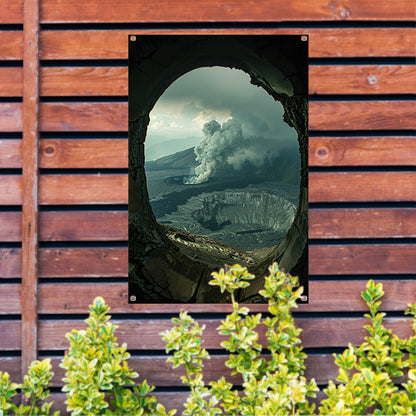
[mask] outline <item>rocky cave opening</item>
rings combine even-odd
[[[229,300],[208,284],[211,272],[227,264],[239,263],[248,267],[257,277],[250,287],[238,294],[238,301],[248,303],[261,301],[257,293],[263,284],[263,276],[272,262],[276,261],[287,271],[299,275],[307,293],[307,49],[299,36],[282,37],[270,36],[143,36],[129,42],[129,294],[130,302],[147,303],[221,303]],[[251,141],[236,112],[219,122],[209,114],[202,114],[204,139],[194,146],[188,147],[190,140],[183,140],[181,144],[185,149],[161,155],[168,143],[162,143],[150,153],[145,146],[146,137],[150,137],[153,122],[149,125],[151,111],[167,89],[185,74],[212,67],[237,68],[249,76],[251,84],[261,88],[275,104],[283,105],[285,123],[294,128],[297,144],[295,148],[299,165],[288,163],[289,153],[280,152],[271,157],[275,149],[267,149],[267,166],[258,170],[259,176],[252,174],[254,167],[259,168],[261,152],[258,138]],[[295,179],[278,188],[272,178],[264,175],[279,171],[279,175],[296,172]],[[219,142],[229,144],[211,155],[209,145]],[[219,162],[213,168],[205,155],[210,155]],[[241,143],[245,143],[246,149],[241,152]]]

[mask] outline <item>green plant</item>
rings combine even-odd
[[[49,397],[49,392],[48,388],[50,380],[53,376],[52,368],[50,363],[50,359],[45,359],[41,361],[34,361],[29,368],[28,374],[24,376],[24,380],[22,384],[10,383],[8,373],[0,372],[0,416],[7,415],[10,411],[14,414],[22,415],[57,416],[61,412],[57,411],[52,413],[50,410],[53,402],[45,402],[39,407],[38,405],[39,401],[43,401]],[[23,401],[28,404],[22,404],[18,407],[10,401],[12,397],[16,395],[19,388],[21,389],[23,396]]]
[[[376,415],[407,415],[416,414],[416,391],[415,346],[416,336],[412,336],[409,340],[402,340],[384,327],[382,321],[385,313],[378,312],[381,304],[380,298],[385,294],[381,283],[376,284],[371,280],[367,283],[366,290],[361,293],[369,308],[370,314],[364,315],[370,320],[370,324],[365,327],[369,334],[359,347],[354,347],[350,344],[343,354],[335,355],[335,362],[339,368],[338,385],[330,381],[327,389],[324,390],[329,398],[322,401],[319,414],[326,415],[355,415],[372,413]],[[403,390],[399,390],[393,379],[403,376],[403,370],[412,366],[408,372],[409,383],[402,383]],[[412,308],[406,312],[414,314],[413,328],[416,332],[415,305],[408,305]],[[404,351],[409,352],[409,358],[403,362],[405,355]]]
[[[67,392],[67,408],[74,416],[84,414],[103,415],[167,415],[165,408],[157,402],[154,396],[147,396],[154,388],[148,385],[146,381],[135,387],[134,378],[139,376],[127,366],[127,360],[130,356],[125,343],[119,348],[114,332],[117,326],[108,321],[111,316],[107,315],[109,308],[101,297],[97,297],[90,307],[90,313],[86,321],[89,327],[85,330],[73,330],[66,335],[70,345],[69,350],[62,361],[61,365],[66,371],[63,390]],[[171,411],[169,415],[175,414]]]
[[[249,315],[248,307],[240,307],[235,300],[234,291],[248,286],[248,280],[255,278],[246,269],[238,265],[232,266],[214,273],[210,284],[219,286],[222,292],[227,291],[231,296],[233,312],[227,316],[218,329],[220,334],[229,336],[228,340],[220,344],[231,353],[226,364],[232,370],[231,374],[241,374],[243,381],[243,389],[241,393],[222,377],[219,381],[210,383],[210,388],[206,387],[202,378],[203,359],[209,357],[207,351],[201,347],[201,334],[203,329],[185,312],[181,313],[179,319],[173,318],[175,326],[161,335],[167,343],[166,352],[175,351],[168,360],[176,367],[182,364],[186,367],[187,376],[182,381],[192,389],[183,415],[212,415],[216,414],[235,415],[251,415],[312,414],[315,405],[309,403],[307,396],[314,397],[317,387],[314,379],[308,383],[303,376],[305,354],[303,353],[298,336],[301,330],[295,327],[290,309],[297,306],[296,301],[302,292],[301,288],[294,290],[298,279],[279,270],[276,263],[269,268],[270,273],[265,282],[265,289],[260,292],[269,301],[269,311],[272,316],[265,319],[264,323],[267,327],[266,336],[272,359],[268,360],[261,356],[263,347],[258,343],[258,333],[256,329],[261,322],[261,314]]]

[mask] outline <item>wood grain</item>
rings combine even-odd
[[[388,130],[395,129],[413,129],[416,114],[414,101],[311,101],[309,107],[309,130],[357,130],[380,129]],[[42,103],[40,110],[40,126],[42,131],[127,131],[127,103]]]
[[[0,24],[8,24],[23,23],[23,0],[9,0],[0,2]]]
[[[22,186],[21,175],[2,175],[0,182],[0,205],[21,205],[22,201]]]
[[[309,69],[310,84],[309,89],[309,94],[405,94],[416,93],[416,76],[415,65],[312,65]],[[41,96],[118,96],[127,95],[128,89],[128,67],[44,67],[41,72]],[[9,71],[5,71],[3,83],[6,83]],[[15,95],[19,93],[19,87],[14,85]],[[0,86],[2,81],[2,75],[0,71]],[[18,76],[14,74],[18,83]],[[3,93],[7,95],[7,90]]]
[[[338,347],[346,347],[350,341],[354,345],[359,345],[364,341],[364,337],[367,333],[363,327],[369,321],[364,318],[295,318],[295,324],[303,330],[300,337],[305,348]],[[172,327],[171,320],[152,319],[124,321],[113,319],[113,323],[119,326],[115,333],[120,344],[126,342],[130,350],[164,350],[165,344],[161,338],[160,333]],[[50,320],[39,322],[39,350],[64,350],[68,348],[68,341],[64,335],[74,328],[79,329],[85,328],[86,324],[80,320]],[[203,337],[204,347],[208,349],[221,349],[220,343],[223,339],[218,336],[216,328],[221,324],[219,319],[197,319],[198,323],[206,326]],[[383,322],[387,328],[393,330],[400,338],[407,338],[412,335],[411,318],[404,317],[402,318],[385,318]],[[259,342],[265,346],[265,326],[261,325],[259,329]]]
[[[78,0],[62,0],[58,4],[52,0],[44,0],[41,4],[41,23],[80,22],[106,23],[113,22],[125,23],[130,22],[205,22],[209,21],[224,22],[236,21],[243,22],[256,21],[265,22],[322,20],[326,21],[341,20],[376,21],[412,20],[414,16],[414,8],[411,0],[397,0],[393,8],[388,4],[383,3],[375,5],[372,0],[346,0],[342,3],[325,0],[314,0],[313,7],[306,0],[284,0],[278,1],[258,0],[254,3],[235,0],[229,0],[225,3],[214,0],[199,1],[191,0],[177,0],[174,8],[169,1],[161,1],[150,3],[143,1],[126,0],[121,8],[115,0],[90,0],[82,9],[80,13]]]
[[[0,242],[16,242],[21,241],[22,235],[22,216],[21,212],[4,212],[0,212]]]
[[[6,319],[8,320],[0,320],[0,333],[8,335],[0,337],[0,351],[4,352],[5,351],[16,351],[21,349],[21,321],[17,320],[12,320]]]
[[[412,94],[416,93],[416,73],[414,65],[313,65],[309,67],[309,94]]]
[[[416,189],[414,185],[416,182],[416,172],[411,171],[407,172],[314,172],[309,174],[309,202],[352,201],[416,201]]]
[[[138,29],[133,32],[139,35],[154,34],[234,34],[285,35],[309,34],[309,56],[313,58],[346,57],[409,57],[414,55],[414,46],[416,38],[416,30],[412,28],[310,28],[300,27],[298,28],[264,29],[162,29]],[[48,30],[41,33],[41,59],[50,60],[63,59],[128,59],[128,36],[132,30]]]
[[[40,167],[46,168],[128,168],[128,140],[124,139],[66,139],[62,140],[56,139],[42,139],[40,145]]]
[[[22,168],[22,152],[21,145],[22,141],[19,139],[9,139],[1,140],[0,138],[0,169],[15,168]]]
[[[412,274],[416,273],[416,265],[415,260],[416,246],[411,244],[364,244],[362,245],[335,245],[331,246],[319,245],[309,245],[309,275],[316,275],[369,274],[390,274],[394,275],[403,274]]]
[[[309,166],[416,166],[416,137],[309,137]]]
[[[0,124],[2,132],[22,132],[22,103],[0,103]]]
[[[413,101],[366,101],[335,101],[331,102],[319,101],[313,101],[309,103],[309,130],[370,130],[374,129],[393,130],[397,129],[410,130],[414,130],[414,122],[416,115],[416,103]]]
[[[0,316],[3,315],[21,314],[21,285],[12,283],[13,284],[2,283],[0,287],[0,306],[1,304],[0,312]],[[2,369],[1,371],[6,371]]]
[[[416,209],[408,208],[398,208],[392,209],[384,208],[362,209],[309,209],[309,238],[314,239],[318,239],[325,238],[329,239],[344,238],[403,238],[416,237]]]
[[[415,245],[411,244],[352,244],[322,245],[309,245],[310,259],[309,264],[309,275],[327,275],[388,274],[416,274],[415,253]],[[39,277],[127,277],[127,248],[59,248],[55,249],[41,249],[39,256]],[[11,249],[0,249],[0,278],[11,278],[20,277],[21,273],[20,259],[21,249],[15,248]]]
[[[23,60],[23,31],[7,30],[0,30],[0,60]]]
[[[161,305],[143,304],[128,304],[128,283],[118,283],[44,283],[39,286],[39,312],[43,314],[54,314],[59,313],[74,314],[85,313],[97,295],[102,296],[111,308],[111,313],[179,313],[184,304],[165,304]],[[363,280],[352,281],[332,280],[318,281],[310,280],[309,285],[310,304],[300,304],[298,312],[367,312],[367,307],[361,296],[361,292],[365,290],[367,281]],[[416,281],[400,279],[382,281],[385,293],[383,297],[381,311],[403,311],[407,309],[407,304],[416,302]],[[231,305],[211,304],[188,304],[185,309],[190,312],[220,312],[229,313],[233,311]],[[250,311],[267,311],[267,305],[250,304],[249,306]],[[68,293],[74,293],[77,292],[77,296],[68,296]]]
[[[0,67],[0,97],[21,97],[23,92],[23,73],[22,68],[4,67]]]

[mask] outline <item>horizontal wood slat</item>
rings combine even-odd
[[[416,265],[415,261],[416,245],[406,244],[395,245],[387,244],[377,244],[369,245],[335,245],[331,246],[319,245],[309,245],[309,275],[316,275],[367,274],[412,274],[416,273]]]
[[[21,320],[12,320],[6,319],[8,320],[0,320],[0,333],[8,335],[0,337],[0,351],[4,352],[5,351],[17,351],[21,349]]]
[[[23,60],[23,31],[9,30],[0,30],[0,60]]]
[[[178,313],[184,306],[179,304],[148,305],[128,304],[128,283],[70,283],[54,284],[46,283],[39,285],[39,313],[47,314],[66,313],[70,314],[85,313],[90,305],[98,294],[104,298],[106,302],[111,308],[111,313],[149,313],[153,312]],[[313,281],[309,281],[309,292],[310,304],[299,304],[298,312],[366,312],[367,308],[361,297],[361,292],[365,289],[366,281]],[[416,281],[412,280],[396,280],[382,281],[385,293],[383,297],[381,311],[403,311],[407,309],[407,304],[416,302]],[[185,307],[189,312],[232,312],[231,305],[210,305],[190,304]],[[266,305],[248,305],[251,311],[266,311]],[[79,291],[77,296],[68,296],[68,293],[73,293]],[[14,286],[11,290],[15,290]]]
[[[0,312],[0,316],[2,315],[17,314],[21,314],[21,284],[3,284],[3,282],[0,286],[0,306],[1,304]]]
[[[309,166],[414,166],[416,162],[416,137],[309,137]],[[42,139],[40,144],[39,163],[41,168],[128,168],[128,143],[126,139]],[[21,140],[15,139],[0,140],[0,168],[22,168],[21,153]]]
[[[295,318],[296,325],[304,330],[300,335],[304,348],[337,347],[346,347],[350,341],[354,345],[359,345],[364,341],[364,337],[367,333],[363,327],[369,321],[364,318]],[[119,326],[115,333],[120,344],[126,342],[130,350],[145,350],[164,349],[165,345],[159,333],[172,327],[170,320],[148,319],[150,320],[124,321],[114,319],[113,323]],[[70,320],[49,320],[39,322],[39,350],[64,350],[68,348],[68,342],[64,335],[74,328],[81,329],[86,327],[82,321]],[[226,338],[218,336],[216,328],[220,325],[221,321],[212,319],[202,319],[197,321],[202,325],[206,325],[203,338],[205,348],[214,349],[221,349],[220,342]],[[383,322],[388,329],[392,329],[394,333],[403,338],[412,336],[411,319],[407,318],[385,318]],[[259,341],[265,345],[265,326],[261,325],[259,329]]]
[[[258,0],[254,3],[235,0],[229,0],[225,3],[214,0],[201,1],[189,0],[177,0],[174,8],[169,1],[160,1],[156,3],[149,3],[145,1],[125,0],[122,7],[114,0],[89,0],[80,13],[78,2],[73,0],[62,0],[58,4],[53,0],[43,0],[41,4],[41,23],[75,22],[82,23],[89,22],[97,23],[118,22],[205,22],[209,21],[224,22],[236,21],[245,22],[268,22],[321,20],[325,21],[342,20],[375,21],[410,20],[414,19],[414,8],[411,0],[397,0],[392,8],[387,3],[376,4],[370,0],[346,0],[342,3],[336,3],[325,0],[314,0],[313,7],[304,0],[284,0],[278,1]]]
[[[416,189],[414,185],[416,178],[416,172],[407,172],[314,172],[309,174],[309,202],[384,201],[416,201]],[[39,202],[43,205],[88,204],[127,204],[127,175],[119,174],[87,174],[69,175],[43,175],[40,179]],[[21,205],[21,177],[17,175],[5,175],[0,182],[0,205]]]
[[[407,172],[315,172],[309,174],[309,202],[315,202],[346,201],[416,201],[416,172],[411,171]]]
[[[309,245],[309,275],[371,274],[409,274],[416,273],[415,252],[415,245],[409,244],[366,244],[358,245],[353,244],[349,245]],[[127,248],[63,248],[61,249],[41,249],[39,256],[39,277],[127,277]],[[20,249],[0,249],[0,278],[9,278],[20,277],[21,270],[20,261]]]
[[[400,129],[414,129],[415,103],[411,101],[335,101],[331,102],[311,101],[309,107],[309,124],[310,130],[361,130],[376,129],[392,130]],[[40,108],[40,131],[62,132],[73,131],[127,131],[127,103],[41,103]],[[4,132],[21,132],[21,103],[0,103],[0,123]]]
[[[310,58],[325,57],[409,57],[414,55],[414,44],[416,37],[416,31],[412,28],[321,28],[299,28],[263,29],[145,29],[133,31],[137,34],[232,34],[257,34],[292,35],[305,34],[309,35],[309,54]],[[40,58],[46,60],[85,59],[128,59],[128,35],[133,32],[129,30],[48,30],[40,33]]]
[[[416,166],[416,137],[313,137],[309,137],[309,166]]]
[[[415,66],[411,65],[312,65],[309,69],[309,94],[405,94],[416,93],[416,75]],[[40,96],[126,96],[128,92],[128,67],[73,67],[47,67],[41,68]],[[22,96],[22,68],[0,68],[0,96]]]
[[[10,0],[6,1],[0,1],[0,24],[4,24],[23,23],[23,0]]]
[[[349,209],[309,209],[309,239],[364,238],[416,238],[416,210],[411,208],[353,208]],[[39,237],[40,241],[128,241],[127,211],[70,211],[64,212],[60,211],[40,212],[40,224]],[[0,241],[7,242],[16,242],[21,241],[21,212],[0,212]],[[81,225],[74,228],[74,224]]]
[[[416,237],[416,209],[409,208],[400,209],[375,208],[373,209],[309,209],[309,238],[313,239],[330,238],[400,238]]]

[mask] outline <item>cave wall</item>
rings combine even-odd
[[[308,185],[308,66],[307,41],[299,36],[158,36],[130,37],[129,48],[129,269],[130,293],[134,293],[138,302],[206,302],[213,303],[226,301],[225,297],[210,289],[208,283],[213,268],[224,267],[224,257],[213,254],[207,262],[199,259],[204,256],[189,256],[167,238],[165,229],[157,223],[149,203],[144,166],[144,145],[149,118],[149,114],[156,102],[172,82],[193,69],[208,66],[222,66],[241,69],[249,74],[252,83],[262,88],[276,100],[281,102],[284,109],[284,121],[297,130],[301,159],[301,181],[297,214],[284,240],[254,265],[246,264],[253,273],[262,276],[273,261],[278,261],[281,267],[288,272],[297,271],[303,285],[307,287]],[[264,279],[259,276],[247,291],[240,294],[240,301],[246,301],[256,295]]]

